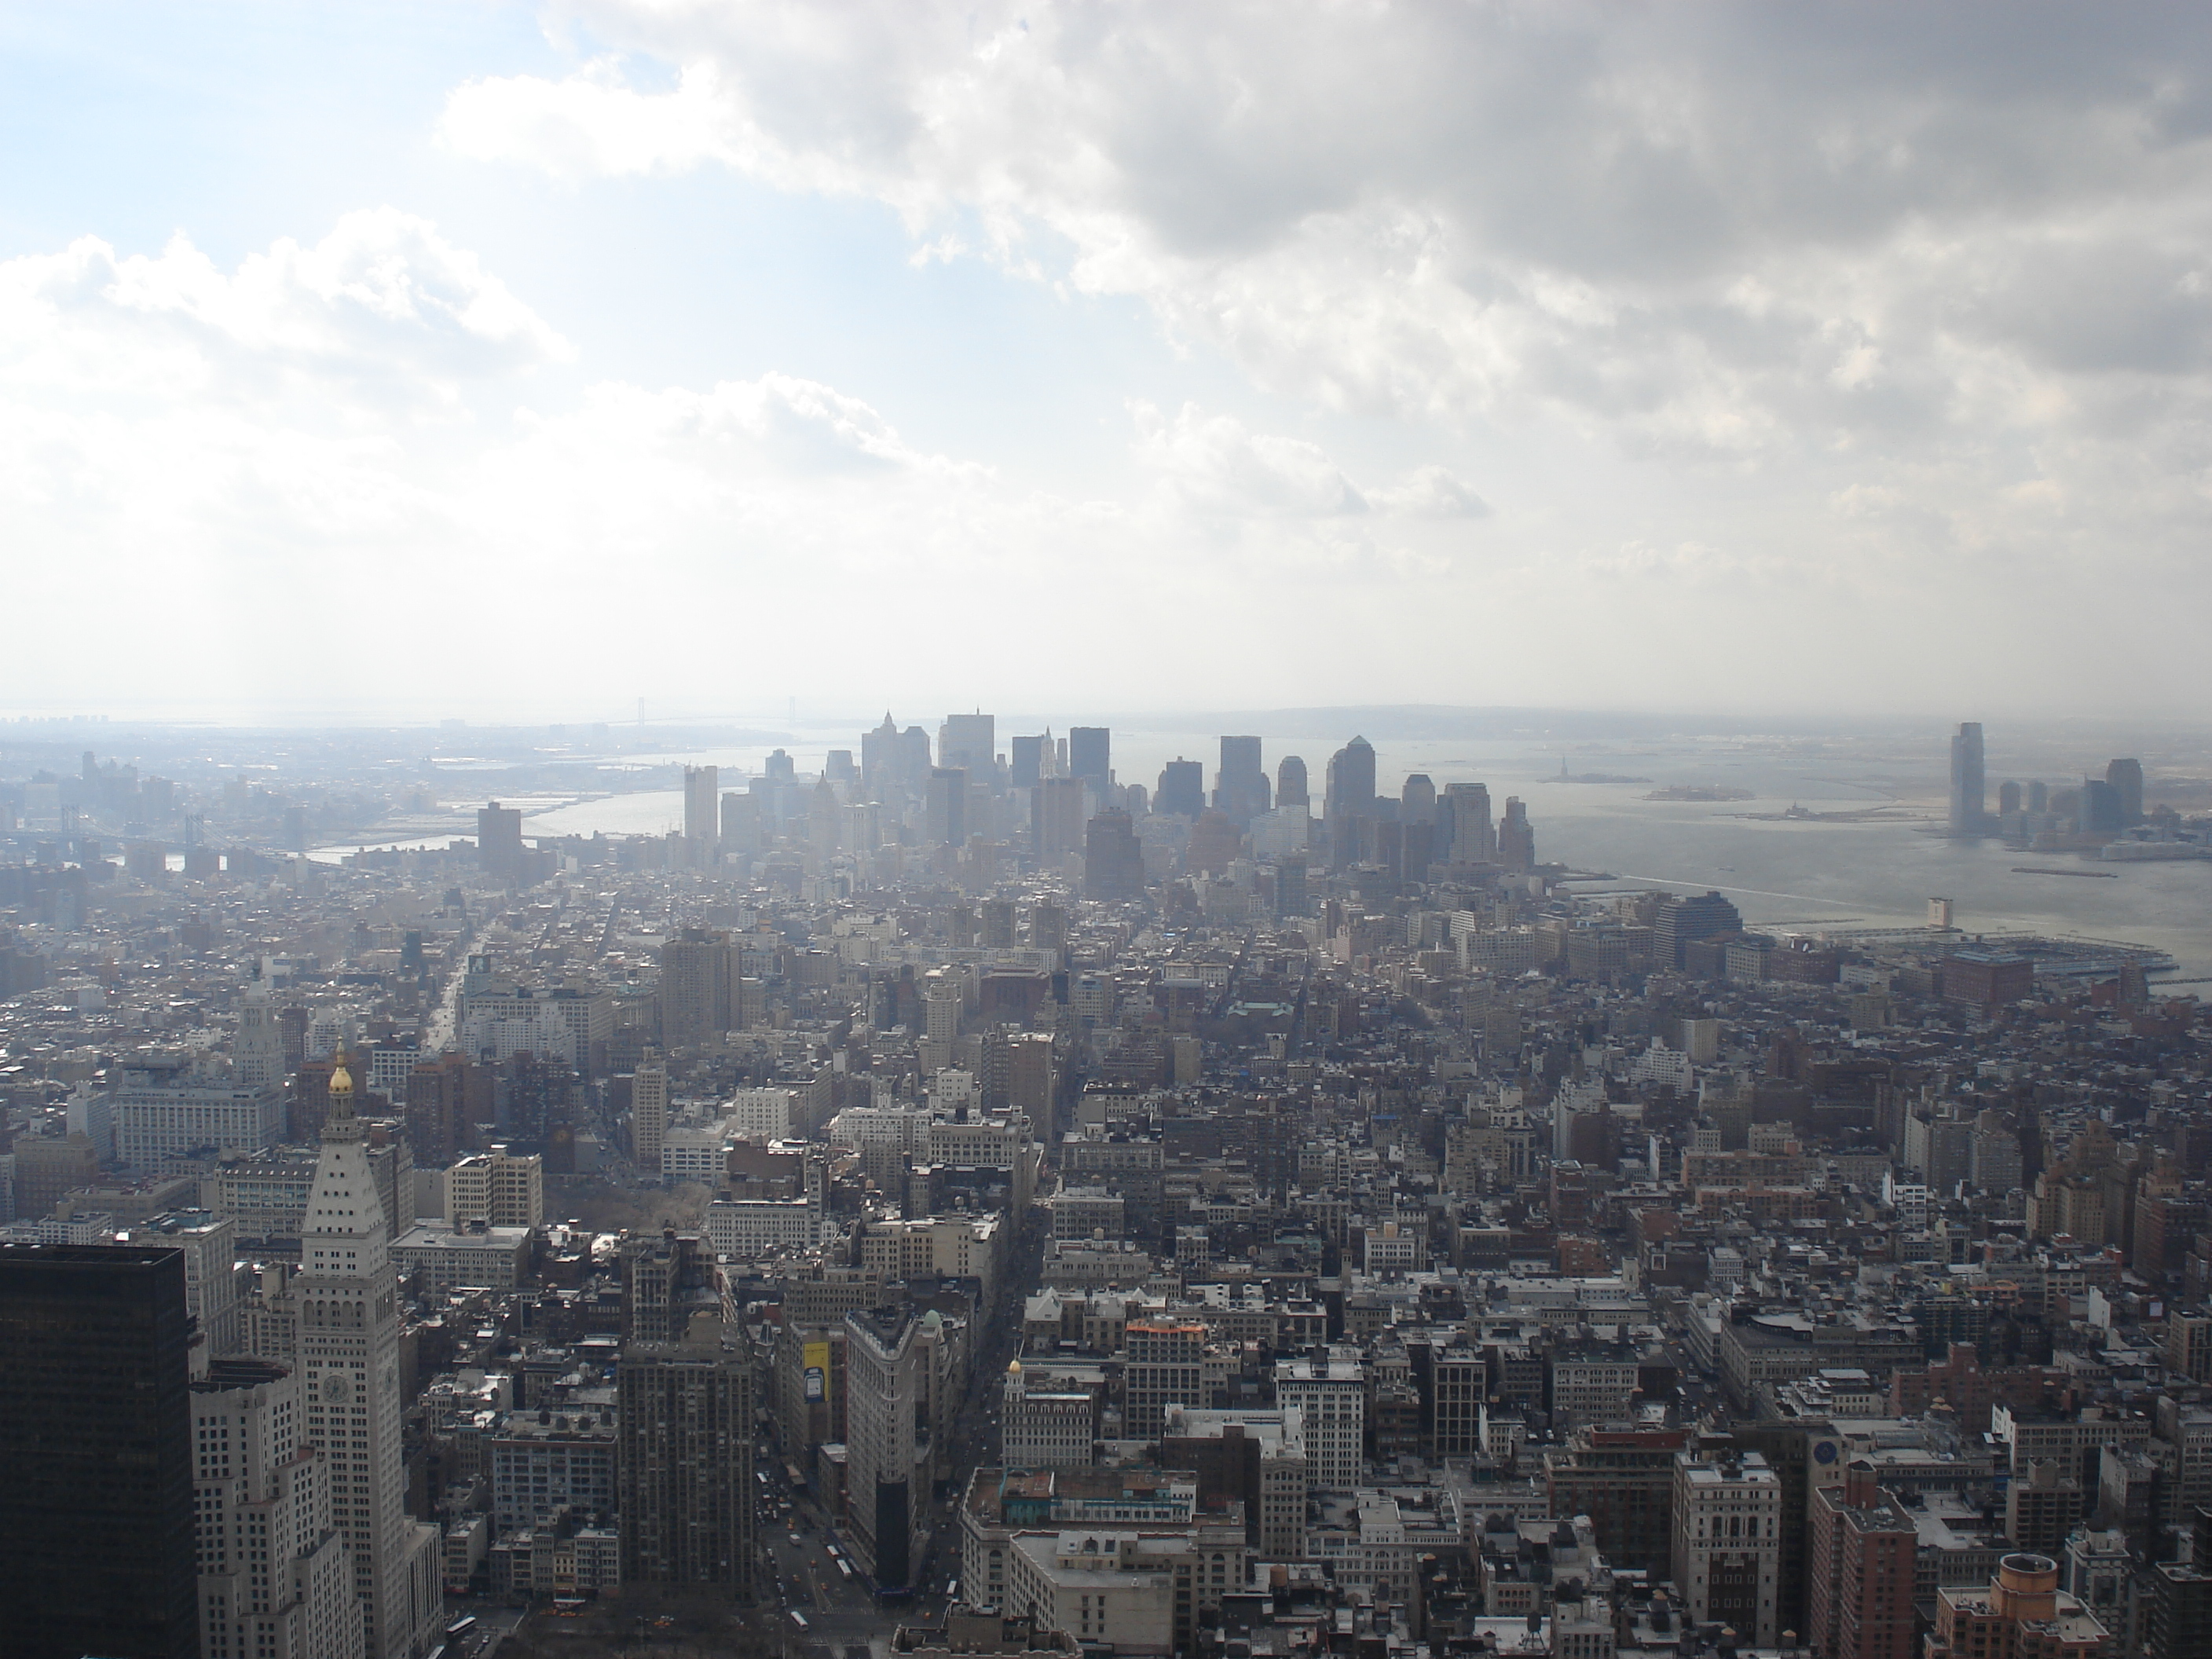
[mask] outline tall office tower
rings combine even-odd
[[[2104,780],[2085,779],[2080,791],[2080,805],[2077,813],[2077,830],[2085,833],[2115,833],[2124,826],[2121,793]]]
[[[302,1227],[302,1267],[295,1288],[300,1308],[299,1355],[306,1418],[302,1445],[325,1453],[330,1468],[334,1514],[350,1554],[356,1594],[362,1606],[366,1659],[413,1659],[428,1650],[442,1606],[439,1530],[405,1514],[396,1271],[388,1253],[387,1227],[362,1122],[355,1116],[353,1081],[342,1055],[331,1078],[315,1175]]]
[[[921,1321],[903,1308],[884,1308],[846,1315],[847,1387],[847,1531],[856,1562],[881,1590],[903,1590],[911,1582],[919,1523],[924,1516],[929,1493],[929,1449],[916,1431],[928,1395],[919,1337]]]
[[[1325,778],[1324,818],[1333,820],[1340,811],[1364,812],[1371,809],[1376,797],[1375,750],[1364,737],[1357,736],[1331,757]]]
[[[2132,827],[2144,822],[2144,785],[2142,762],[2134,758],[2115,758],[2108,763],[2105,781],[2118,793],[2123,826]]]
[[[1042,864],[1055,864],[1070,854],[1082,851],[1084,842],[1084,799],[1086,786],[1082,779],[1072,777],[1044,779],[1031,787],[1031,826],[1034,851]]]
[[[1998,800],[1998,810],[2000,817],[2005,817],[2023,810],[2023,793],[2021,785],[2014,781],[2008,781],[2000,785]]]
[[[1980,722],[1963,722],[1951,741],[1948,807],[1948,827],[1953,835],[1977,835],[1984,830],[1985,816],[1985,782],[1983,729]]]
[[[1249,827],[1251,819],[1271,810],[1271,790],[1263,763],[1261,738],[1252,736],[1224,736],[1220,738],[1220,757],[1213,804],[1241,828]]]
[[[969,774],[965,769],[941,766],[932,769],[927,777],[924,817],[924,842],[929,844],[963,847],[967,840]]]
[[[1440,852],[1446,861],[1456,863],[1487,863],[1496,861],[1496,841],[1489,793],[1486,783],[1450,783],[1446,788],[1443,803],[1449,806],[1451,836],[1449,847]]]
[[[520,878],[523,856],[520,809],[501,807],[495,799],[477,811],[478,866],[486,876],[494,881],[512,882]]]
[[[697,928],[684,928],[678,938],[666,940],[661,947],[660,976],[657,994],[663,1048],[702,1046],[719,1041],[733,1025],[732,1012],[736,976],[733,951],[726,935]]]
[[[879,793],[884,786],[892,779],[896,769],[900,729],[888,709],[880,726],[862,733],[860,766],[862,787],[870,793]]]
[[[334,1522],[329,1460],[301,1443],[301,1381],[283,1365],[260,1358],[215,1359],[205,1378],[191,1385],[202,1659],[316,1659],[363,1652],[363,1616],[345,1543]]]
[[[1817,1486],[1810,1492],[1810,1570],[1807,1599],[1807,1643],[1821,1659],[1913,1659],[1916,1650],[1914,1606],[1902,1588],[1913,1583],[1917,1534],[1912,1516],[1879,1487],[1871,1462],[1856,1458],[1846,1468],[1843,1486]]]
[[[1053,952],[1057,959],[1063,957],[1067,944],[1067,912],[1060,905],[1041,901],[1032,908],[1030,922],[1030,948]]]
[[[1437,796],[1433,782],[1425,773],[1408,774],[1401,787],[1400,822],[1406,824],[1432,823],[1435,820]]]
[[[240,1086],[257,1091],[283,1085],[285,1076],[283,1036],[277,1023],[277,1011],[271,994],[264,988],[248,992],[241,1001],[238,1032],[233,1046],[234,1073]]]
[[[1085,897],[1110,902],[1133,900],[1142,896],[1145,885],[1143,854],[1128,813],[1112,809],[1096,815],[1086,826],[1085,876]]]
[[[720,837],[720,796],[719,768],[712,765],[695,767],[686,765],[683,774],[684,806],[684,835],[696,854],[709,858]]]
[[[1091,783],[1102,799],[1112,780],[1110,728],[1073,726],[1067,739],[1067,773]]]
[[[1124,1331],[1124,1421],[1127,1437],[1149,1441],[1159,1437],[1167,1407],[1174,1403],[1201,1410],[1213,1405],[1204,1387],[1203,1370],[1208,1328],[1200,1323],[1164,1319],[1129,1322]]]
[[[1536,862],[1534,830],[1527,817],[1525,807],[1518,799],[1508,797],[1498,829],[1498,862],[1505,870],[1519,872],[1533,871]]]
[[[741,1329],[714,1304],[693,1313],[672,1341],[625,1344],[618,1369],[617,1508],[623,1582],[714,1585],[741,1599],[750,1596],[754,1553],[753,1367]]]
[[[1159,816],[1181,816],[1194,821],[1205,810],[1205,795],[1202,763],[1179,758],[1167,763],[1159,775],[1158,789],[1152,802],[1152,812]]]
[[[631,1094],[632,1160],[648,1180],[658,1179],[662,1169],[662,1151],[668,1121],[669,1082],[667,1069],[657,1051],[648,1048],[633,1074]]]
[[[1303,917],[1309,914],[1310,907],[1307,882],[1308,862],[1302,854],[1287,854],[1279,856],[1274,862],[1276,915],[1282,918]]]
[[[1672,1577],[1683,1594],[1685,1615],[1698,1624],[1717,1623],[1732,1626],[1752,1646],[1772,1647],[1779,1633],[1776,1613],[1780,1543],[1780,1480],[1755,1450],[1726,1462],[1702,1462],[1687,1450],[1678,1454],[1674,1477]]]
[[[940,727],[938,748],[938,766],[966,769],[973,778],[987,780],[993,775],[995,764],[995,716],[978,713],[948,715]]]
[[[1031,788],[1051,773],[1051,769],[1045,758],[1052,750],[1049,732],[1038,735],[1018,735],[1010,738],[1010,786],[1016,789]]]
[[[984,900],[981,908],[981,944],[987,949],[1013,948],[1018,945],[1018,904],[1012,898],[994,897]]]
[[[1314,1491],[1351,1492],[1362,1483],[1365,1390],[1363,1367],[1356,1346],[1332,1346],[1324,1358],[1286,1358],[1275,1361],[1276,1401],[1281,1408],[1299,1410],[1306,1441],[1310,1479]]]
[[[1658,906],[1655,930],[1655,951],[1661,963],[1678,968],[1685,966],[1686,945],[1696,939],[1742,932],[1741,916],[1736,908],[1717,891],[1708,891],[1705,895],[1663,899]]]
[[[196,1659],[198,1650],[185,1266],[181,1252],[167,1248],[0,1245],[0,1465],[8,1487],[0,1504],[0,1655],[8,1659],[77,1659],[85,1655],[130,1656],[130,1659]]]
[[[1371,745],[1362,737],[1357,736],[1332,756],[1325,772],[1323,822],[1329,841],[1332,868],[1341,870],[1359,858],[1364,823],[1373,817],[1376,798],[1376,756]]]
[[[1287,756],[1279,763],[1275,794],[1275,805],[1279,807],[1301,806],[1310,808],[1310,800],[1307,769],[1302,757]]]
[[[2028,786],[2026,805],[2027,810],[2033,813],[2040,814],[2049,811],[2050,792],[2048,785],[2039,781],[2032,781]]]
[[[408,1140],[420,1167],[443,1168],[474,1142],[476,1123],[494,1116],[490,1077],[471,1066],[459,1053],[449,1050],[431,1060],[419,1060],[409,1078],[404,1110]]]

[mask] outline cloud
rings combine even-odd
[[[641,91],[615,56],[560,78],[475,81],[452,94],[441,131],[463,155],[609,173],[726,164],[783,187],[868,197],[896,206],[923,240],[957,218],[980,222],[979,252],[1091,292],[1140,296],[1172,331],[1228,351],[1265,387],[1332,406],[1427,414],[1556,406],[1619,424],[1634,441],[1726,454],[1793,446],[1810,426],[1846,433],[1961,414],[1960,385],[2003,375],[2198,373],[2204,325],[2201,205],[2212,182],[2206,46],[2212,20],[2177,8],[2113,16],[2030,5],[1993,31],[1971,12],[1714,5],[1688,15],[1583,5],[1174,5],[663,4],[658,0],[581,0],[569,9],[620,52],[680,67],[672,89]],[[1899,364],[1944,359],[1939,374],[1903,373]]]
[[[451,246],[428,222],[386,209],[347,214],[313,247],[284,238],[224,273],[180,234],[157,256],[122,256],[98,238],[82,238],[59,254],[22,257],[0,264],[0,360],[16,383],[42,383],[66,392],[156,388],[174,393],[275,395],[340,380],[408,399],[449,400],[459,383],[571,358],[569,345],[466,252]]]

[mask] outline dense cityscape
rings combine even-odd
[[[1104,725],[1015,732],[981,712],[861,731],[812,759],[726,732],[637,738],[758,752],[745,767],[628,757],[607,729],[146,735],[80,720],[0,729],[0,1443],[9,1474],[3,1653],[173,1659],[365,1659],[795,1650],[830,1658],[1516,1655],[1524,1659],[2200,1659],[2212,1624],[2212,1027],[2165,951],[2083,934],[1976,927],[1940,894],[1911,922],[1749,923],[1734,899],[1546,860],[1545,823],[1521,794],[1406,769],[1360,735],[1305,757],[1244,735],[1133,780]],[[2189,781],[2120,756],[2071,781],[1988,778],[1981,726],[1964,725],[1918,835],[1970,842],[2002,869],[2071,877],[2206,858],[2212,824]],[[680,826],[653,833],[539,833],[544,799],[623,770],[680,788]]]

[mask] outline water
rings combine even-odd
[[[2101,866],[2063,854],[2019,854],[1995,841],[1952,842],[1911,823],[1758,822],[1741,814],[1778,812],[1794,802],[1820,811],[1893,805],[1935,818],[1942,811],[1943,756],[1869,741],[1695,738],[1571,745],[1565,757],[1571,770],[1648,779],[1627,785],[1558,781],[1562,751],[1531,741],[1376,738],[1379,787],[1394,793],[1409,771],[1426,772],[1440,791],[1451,781],[1486,781],[1497,811],[1510,794],[1526,802],[1541,860],[1617,875],[1625,884],[1723,891],[1754,927],[1815,922],[1908,927],[1923,922],[1929,896],[1951,898],[1955,925],[1971,931],[2023,930],[2127,940],[2168,951],[2185,978],[2212,975],[2212,862]],[[526,803],[526,835],[662,834],[682,826],[682,791],[665,787],[580,801]],[[1164,725],[1113,732],[1116,776],[1152,786],[1166,760],[1183,756],[1215,765],[1218,735]],[[1267,769],[1288,753],[1303,756],[1317,807],[1329,756],[1350,734],[1268,735]],[[799,729],[785,740],[802,777],[819,769],[829,749],[860,749],[857,729]],[[657,755],[657,763],[720,765],[726,786],[740,787],[771,747]],[[1657,786],[1679,783],[1723,784],[1753,792],[1743,802],[1658,802],[1642,798]],[[2114,871],[2113,880],[2012,874],[2020,865]],[[442,835],[392,844],[443,847]],[[1001,720],[1000,749],[1016,729]]]

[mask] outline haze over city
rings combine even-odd
[[[223,0],[0,5],[0,1659],[2212,1659],[2212,13],[2183,7],[823,0]]]

